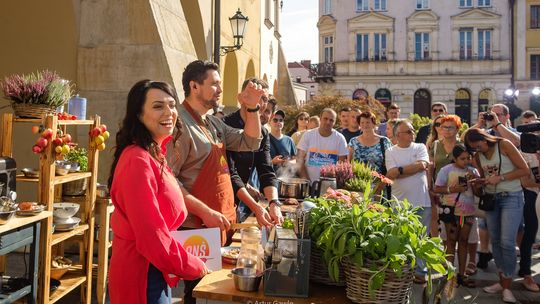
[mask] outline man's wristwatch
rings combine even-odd
[[[260,106],[259,104],[254,108],[253,109],[247,108],[247,112],[254,113],[254,112],[258,112],[260,110]]]
[[[402,175],[404,170],[403,167],[398,167],[399,176],[400,175]]]
[[[271,201],[270,199],[269,206],[272,204],[276,204],[276,206],[281,207],[283,204],[280,200],[276,199],[272,199]]]

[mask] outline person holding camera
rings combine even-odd
[[[467,131],[464,136],[465,145],[469,151],[477,151],[473,163],[480,174],[479,182],[485,185],[485,194],[481,197],[482,203],[478,205],[486,214],[487,227],[491,237],[493,256],[499,272],[500,282],[484,288],[487,293],[502,293],[503,302],[515,303],[516,299],[510,290],[512,279],[516,266],[516,252],[515,248],[517,232],[522,219],[524,200],[520,179],[530,173],[525,161],[519,151],[509,140],[491,135],[485,131],[477,128],[472,128]]]
[[[486,112],[480,112],[478,116],[478,122],[470,128],[475,128],[486,129],[492,135],[501,137],[511,141],[514,146],[519,147],[520,145],[520,139],[518,131],[511,126],[510,119],[509,109],[506,105],[502,104],[495,104]]]
[[[446,250],[448,262],[453,263],[454,259],[456,242],[458,242],[458,257],[459,265],[457,279],[458,285],[462,285],[468,287],[476,287],[474,281],[470,280],[466,274],[466,269],[469,235],[476,220],[475,214],[476,210],[473,192],[473,187],[477,188],[480,186],[476,182],[479,175],[478,171],[473,167],[471,167],[471,155],[462,144],[455,144],[451,152],[452,162],[439,170],[435,183],[434,192],[442,194],[439,219],[444,223],[447,237],[446,242]]]

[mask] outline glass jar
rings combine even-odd
[[[241,229],[241,246],[239,255],[237,261],[237,268],[250,268],[255,269],[258,273],[264,269],[264,263],[263,259],[264,253],[261,243],[261,234],[260,230],[256,227],[250,227]]]

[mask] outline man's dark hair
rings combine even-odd
[[[396,103],[392,103],[388,106],[387,111],[389,110],[396,109],[400,110],[398,109],[400,109],[399,105],[396,104]]]
[[[245,80],[242,85],[242,91],[245,89],[250,81],[255,84],[261,85],[262,89],[268,89],[269,87],[268,83],[264,80],[254,77],[252,77]]]
[[[535,112],[530,110],[527,110],[523,112],[521,116],[524,118],[528,119],[532,118],[536,119],[537,117],[536,113]]]
[[[182,75],[182,83],[185,96],[187,98],[190,94],[190,82],[194,81],[199,84],[202,84],[207,77],[207,70],[214,70],[219,72],[219,67],[216,63],[208,61],[196,60],[187,65]]]

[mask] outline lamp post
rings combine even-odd
[[[540,96],[540,87],[534,87],[531,91],[532,95],[536,97]]]
[[[508,104],[514,104],[515,100],[518,98],[519,94],[519,90],[515,89],[512,86],[504,91],[504,102]]]
[[[243,40],[245,33],[247,21],[249,21],[248,17],[244,16],[238,8],[236,13],[233,17],[229,18],[233,34],[234,44],[233,46],[220,46],[221,53],[221,57],[227,53],[232,52],[241,48],[243,44]]]

